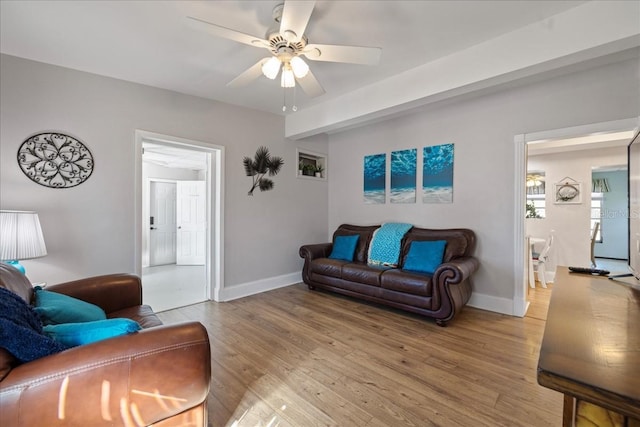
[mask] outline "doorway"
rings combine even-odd
[[[527,172],[530,143],[537,141],[539,148],[561,152],[575,151],[575,147],[570,147],[579,138],[582,144],[598,144],[598,148],[612,147],[612,142],[616,137],[621,139],[615,143],[622,147],[629,142],[632,134],[640,122],[638,118],[628,119],[522,135],[515,136],[515,198],[516,202],[515,219],[514,253],[519,254],[514,263],[516,282],[514,292],[513,315],[524,316],[528,307],[529,274],[528,269],[529,251],[527,247],[527,236],[531,231],[525,222],[527,198],[526,183]],[[572,175],[581,183],[584,196],[579,203],[563,205],[562,209],[567,213],[584,208],[587,216],[565,221],[564,225],[547,224],[543,227],[539,227],[538,234],[547,235],[552,227],[556,235],[556,249],[566,256],[556,259],[558,265],[578,265],[588,263],[589,255],[590,224],[589,205],[591,198],[591,173],[590,169],[581,176],[581,172],[571,168],[563,163],[558,176],[550,176],[548,170],[546,174],[547,181],[546,186],[553,193],[554,183],[565,180]],[[584,231],[584,236],[580,235],[572,242],[564,236],[558,240],[558,235],[572,231],[576,227],[583,231],[574,230],[574,236]],[[548,205],[545,214],[549,215],[551,210],[559,207],[554,202],[553,194],[546,196]],[[551,221],[535,219],[526,221],[542,223]],[[541,169],[538,164],[534,169]]]
[[[211,299],[217,300],[222,286],[222,189],[224,148],[207,143],[136,130],[137,159],[136,164],[136,209],[136,251],[137,259],[136,272],[142,279],[143,301],[153,307],[155,311],[162,311]]]

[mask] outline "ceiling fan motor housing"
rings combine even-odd
[[[279,31],[268,33],[266,38],[269,42],[271,52],[276,56],[287,55],[291,57],[299,55],[307,45],[307,39],[305,36],[298,42],[290,42],[285,39],[280,35]]]
[[[274,22],[267,30],[264,38],[269,41],[271,52],[278,57],[285,56],[289,58],[299,55],[307,45],[308,41],[307,37],[303,35],[299,41],[295,42],[291,42],[281,35],[280,30],[280,24],[284,6],[284,2],[275,6],[273,10],[272,15]]]

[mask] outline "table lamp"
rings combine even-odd
[[[18,211],[0,210],[0,260],[15,267],[24,274],[25,270],[18,260],[37,258],[47,255],[46,248],[37,212],[27,211]]]

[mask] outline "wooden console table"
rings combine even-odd
[[[595,405],[621,415],[623,426],[640,426],[640,291],[629,286],[603,277],[572,273],[565,267],[558,267],[549,306],[545,330],[540,351],[537,379],[540,385],[564,393],[563,426],[567,427],[577,425],[575,408],[583,402]]]

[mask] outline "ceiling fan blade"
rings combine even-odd
[[[301,78],[296,78],[296,80],[304,92],[311,98],[316,97],[322,95],[326,92],[317,80],[310,70],[305,77]]]
[[[262,59],[239,75],[234,79],[227,84],[228,87],[236,88],[248,85],[249,83],[262,75],[262,70],[261,68],[264,62],[270,58]]]
[[[313,11],[315,5],[315,1],[287,0],[284,3],[280,25],[280,35],[290,42],[299,42],[302,38],[306,29],[309,19]]]
[[[338,45],[308,44],[302,53],[310,60],[319,61],[340,62],[367,65],[377,65],[380,60],[382,49],[374,47],[344,46]]]
[[[214,36],[223,38],[242,43],[253,46],[268,48],[270,47],[269,42],[259,37],[257,37],[214,24],[195,17],[187,16],[186,21],[189,26],[197,30],[209,33]]]

